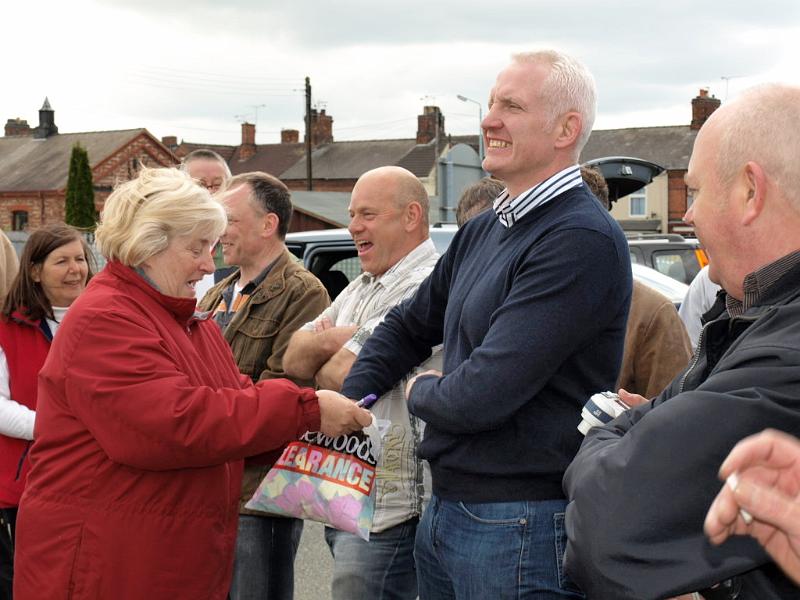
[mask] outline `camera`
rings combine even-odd
[[[609,391],[593,394],[583,408],[581,412],[582,419],[577,428],[584,436],[594,426],[602,425],[608,423],[621,414],[630,407],[621,400],[617,394]]]

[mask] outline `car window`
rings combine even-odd
[[[357,277],[362,273],[360,260],[356,257],[350,257],[338,261],[329,267],[329,271],[340,271],[346,275],[349,282],[353,281]]]
[[[656,270],[674,279],[683,283],[689,284],[700,270],[700,266],[697,259],[694,249],[688,248],[683,249],[665,250],[654,251],[652,256],[653,266]]]
[[[302,260],[303,258],[305,248],[301,245],[291,244],[287,244],[288,250],[297,258]]]
[[[329,247],[315,247],[306,258],[308,268],[323,284],[332,300],[354,279],[361,273],[360,261],[357,256],[355,248]]]

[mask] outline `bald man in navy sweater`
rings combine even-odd
[[[413,298],[394,309],[368,340],[341,391],[352,398],[385,391],[429,354],[431,347],[444,342],[444,372],[423,374],[408,383],[409,410],[427,423],[420,454],[431,463],[433,497],[418,528],[415,547],[421,598],[582,598],[581,592],[564,574],[562,563],[565,540],[563,517],[566,501],[560,480],[582,441],[577,429],[581,408],[591,394],[612,388],[618,375],[631,292],[629,249],[621,229],[583,184],[576,160],[591,131],[596,107],[593,78],[580,62],[555,50],[515,55],[511,64],[500,73],[490,96],[490,108],[482,124],[487,152],[483,167],[507,185],[490,210],[472,219],[458,232],[444,256]]]

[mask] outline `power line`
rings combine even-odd
[[[394,124],[411,122],[414,119],[408,118],[405,118],[388,121],[376,122],[357,126],[343,127],[336,126],[336,132],[358,129],[363,129],[370,128],[383,125],[390,125]]]
[[[159,73],[153,73],[142,70],[132,70],[129,75],[146,79],[170,83],[195,84],[207,84],[248,89],[253,88],[276,90],[291,90],[293,86],[289,83],[284,84],[277,82],[263,81],[258,78],[252,78],[246,82],[241,82],[237,80],[223,79],[211,79],[186,75],[167,75]]]
[[[185,88],[204,90],[211,88],[248,93],[271,93],[278,92],[290,94],[297,93],[292,88],[286,87],[246,86],[241,85],[217,84],[210,85],[186,80],[174,80],[149,76],[133,73],[130,78],[137,81],[155,85],[178,86]]]
[[[233,129],[228,129],[224,130],[207,128],[203,128],[183,126],[175,126],[174,128],[177,130],[183,130],[200,131],[220,133],[224,133],[235,134],[237,130]],[[269,131],[260,131],[259,129],[258,133],[259,135],[268,134],[279,134],[281,130]]]
[[[243,95],[261,97],[296,97],[301,94],[295,92],[285,91],[285,93],[278,93],[270,91],[263,91],[255,90],[251,91],[231,89],[223,89],[219,87],[196,87],[164,84],[157,82],[144,80],[130,79],[127,83],[151,88],[166,89],[195,92],[200,94],[231,95]]]
[[[142,65],[139,67],[141,70],[160,71],[167,75],[174,73],[176,75],[182,75],[210,77],[219,79],[232,80],[251,81],[253,76],[232,75],[229,73],[214,73],[195,71],[188,69],[178,69],[166,67],[149,65]],[[293,82],[302,85],[302,78],[292,77],[266,77],[258,76],[258,79],[274,82]]]

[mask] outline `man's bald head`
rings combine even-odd
[[[718,163],[720,183],[728,187],[743,170],[747,162],[751,161],[760,165],[769,179],[786,199],[800,211],[800,163],[798,159],[800,149],[800,87],[778,84],[768,84],[752,88],[718,110],[709,119],[709,124],[719,126],[720,136]]]
[[[386,193],[390,195],[396,206],[401,209],[406,208],[411,201],[420,204],[423,220],[423,225],[427,229],[428,225],[429,201],[428,194],[420,180],[408,170],[398,166],[386,166],[373,169],[363,174],[355,185],[377,182],[386,189]]]
[[[429,237],[428,220],[428,197],[424,187],[414,175],[405,169],[391,166],[378,168],[367,172],[360,177],[353,189],[349,208],[350,218],[349,230],[356,244],[363,269],[374,275],[381,275]]]
[[[709,277],[735,298],[742,299],[744,278],[749,274],[790,253],[800,250],[800,171],[796,158],[800,143],[800,134],[796,125],[800,120],[800,88],[773,84],[752,89],[717,111],[706,121],[697,136],[685,179],[694,199],[683,220],[692,226],[705,248],[710,262]]]

